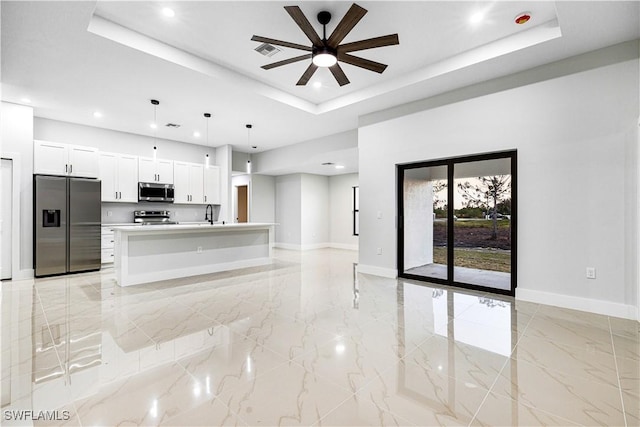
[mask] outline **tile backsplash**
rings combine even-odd
[[[189,205],[162,203],[150,203],[102,203],[101,211],[103,224],[116,223],[133,223],[133,212],[136,210],[168,210],[171,214],[171,220],[179,222],[185,222],[204,221],[206,205]],[[220,209],[220,205],[213,205],[214,209],[214,221],[218,220]]]

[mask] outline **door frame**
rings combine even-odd
[[[25,278],[23,273],[20,268],[21,254],[20,231],[21,222],[20,209],[20,177],[21,169],[20,154],[15,152],[1,152],[0,158],[12,161],[12,192],[11,196],[12,204],[12,216],[11,231],[12,235],[11,274],[11,280],[15,280]]]
[[[396,164],[396,193],[398,221],[397,232],[397,258],[396,263],[398,277],[403,278],[452,286],[456,287],[500,294],[514,296],[517,285],[517,223],[518,219],[517,208],[518,193],[517,188],[517,150],[508,150],[495,152],[408,163]],[[454,170],[455,164],[509,158],[511,165],[511,264],[510,291],[454,281],[454,227],[449,225],[453,224],[454,209],[447,209],[447,279],[432,278],[411,274],[404,273],[404,176],[406,170],[426,167],[447,166],[447,181],[451,184],[454,180]],[[454,185],[447,185],[447,204],[453,206],[454,194]]]

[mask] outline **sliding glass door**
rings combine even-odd
[[[410,164],[398,165],[398,208],[399,216],[398,239],[398,265],[400,277],[404,277],[513,295],[515,290],[516,198],[516,152],[505,152]]]

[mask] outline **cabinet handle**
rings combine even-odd
[[[115,192],[115,199],[119,198],[118,197],[118,192]]]
[[[72,165],[73,164],[69,165],[69,172],[72,173]]]
[[[207,196],[205,194],[204,198],[204,202],[208,201],[207,200]]]
[[[68,173],[68,164],[65,164],[65,173]]]

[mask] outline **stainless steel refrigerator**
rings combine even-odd
[[[101,181],[93,179],[37,175],[34,178],[34,268],[36,277],[95,270],[99,270],[101,265]]]

